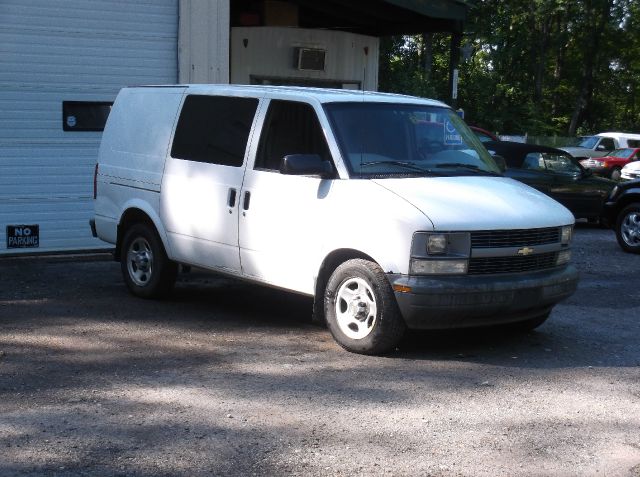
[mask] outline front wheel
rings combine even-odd
[[[361,259],[351,259],[338,266],[329,279],[325,290],[324,305],[327,325],[335,340],[348,351],[364,354],[381,354],[393,349],[403,337],[406,327],[399,310],[394,294],[383,270],[376,264],[370,261]]]
[[[627,252],[634,253],[640,253],[640,203],[632,203],[623,209],[617,217],[615,229],[616,237],[621,248]]]
[[[125,283],[133,294],[145,298],[158,298],[167,294],[174,285],[177,275],[177,264],[168,258],[162,243],[155,230],[149,225],[141,223],[131,226],[125,233],[121,248],[121,269]]]

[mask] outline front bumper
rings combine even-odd
[[[423,276],[389,275],[392,285],[400,285],[412,288],[410,293],[394,292],[401,312],[407,326],[414,329],[443,329],[482,326],[521,321],[546,313],[556,304],[576,291],[578,280],[578,271],[570,265],[565,268],[521,274],[502,275],[429,277]]]

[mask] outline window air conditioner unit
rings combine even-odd
[[[310,71],[325,71],[325,58],[326,50],[320,49],[302,48],[294,48],[294,68],[303,71],[305,70]]]

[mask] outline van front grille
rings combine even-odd
[[[468,274],[473,275],[486,274],[515,273],[542,270],[553,268],[556,266],[557,252],[551,252],[528,256],[494,257],[472,258],[469,261]]]
[[[481,231],[471,232],[471,248],[501,248],[531,246],[558,243],[561,239],[561,227],[551,227],[549,228],[531,229],[509,230]]]

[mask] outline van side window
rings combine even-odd
[[[254,98],[194,95],[189,95],[185,100],[178,122],[171,151],[172,158],[237,167],[242,166],[251,126],[257,109],[258,100]]]
[[[640,147],[640,140],[629,139],[627,142],[628,147],[632,148],[636,148]]]
[[[610,151],[614,150],[615,148],[614,140],[611,138],[603,138],[600,142],[599,146],[603,148],[603,150]]]
[[[283,156],[291,154],[318,154],[325,160],[331,161],[331,156],[318,119],[314,109],[307,103],[279,100],[271,100],[262,133],[254,169],[278,170]]]

